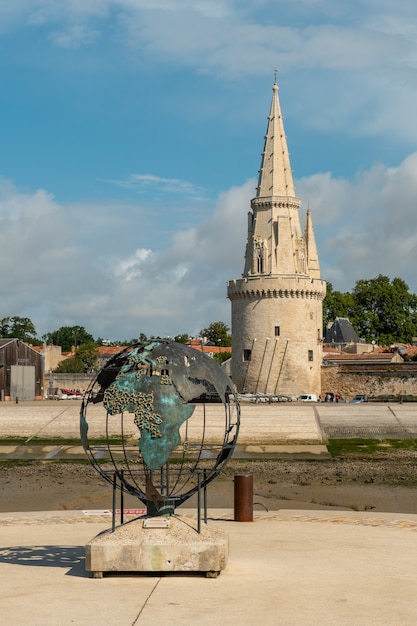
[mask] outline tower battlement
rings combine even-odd
[[[326,285],[325,281],[303,277],[267,276],[262,278],[256,277],[247,277],[240,279],[234,279],[227,282],[228,298],[231,300],[242,298],[281,298],[314,299],[323,300],[326,294]]]

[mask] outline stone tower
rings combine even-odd
[[[240,392],[278,394],[297,396],[302,393],[314,393],[318,395],[321,391],[322,339],[322,304],[326,291],[326,282],[320,279],[320,267],[310,211],[308,209],[304,234],[301,229],[299,214],[300,200],[295,195],[295,191],[278,95],[278,85],[274,82],[272,100],[260,169],[256,196],[251,202],[251,210],[248,214],[248,231],[243,278],[228,281],[228,296],[232,305],[232,378]]]

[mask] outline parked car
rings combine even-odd
[[[360,403],[367,402],[368,400],[367,395],[363,394],[358,394],[349,402],[354,403]]]
[[[317,402],[317,395],[315,394],[301,394],[298,398],[299,401],[308,402]]]

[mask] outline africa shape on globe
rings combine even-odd
[[[196,406],[214,402],[218,408],[225,407],[225,419],[222,443],[218,445],[213,465],[215,475],[231,455],[236,442],[239,426],[239,407],[234,402],[236,394],[232,383],[221,367],[213,359],[189,346],[165,340],[159,340],[145,344],[136,344],[124,350],[110,360],[98,375],[84,399],[81,415],[81,437],[84,448],[98,471],[102,472],[95,462],[88,441],[88,424],[86,412],[89,403],[102,403],[106,411],[108,421],[126,413],[131,414],[139,435],[137,444],[142,462],[147,470],[157,470],[168,464],[173,451],[181,450],[183,460],[187,460],[192,472],[189,460],[197,457],[197,461],[193,461],[195,469],[201,459],[208,457],[204,442],[206,423],[206,411],[204,405],[204,431],[199,445],[194,444],[194,457],[187,457],[188,443],[181,440],[181,426],[195,414]],[[236,409],[232,420],[230,402],[231,397]],[[126,469],[124,469],[122,481],[126,483]],[[141,498],[143,494],[140,488],[135,493]],[[131,493],[136,491],[128,485],[127,490]],[[110,457],[114,460],[115,455],[110,451]],[[130,475],[135,479],[135,470]],[[130,462],[125,458],[128,467]]]

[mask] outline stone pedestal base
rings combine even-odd
[[[201,523],[201,533],[197,532],[195,520],[178,516],[163,517],[139,518],[117,527],[114,532],[107,530],[94,537],[86,546],[86,569],[96,578],[101,578],[105,572],[203,572],[208,577],[216,577],[226,566],[228,555],[228,536],[220,530],[211,528],[207,524]]]

